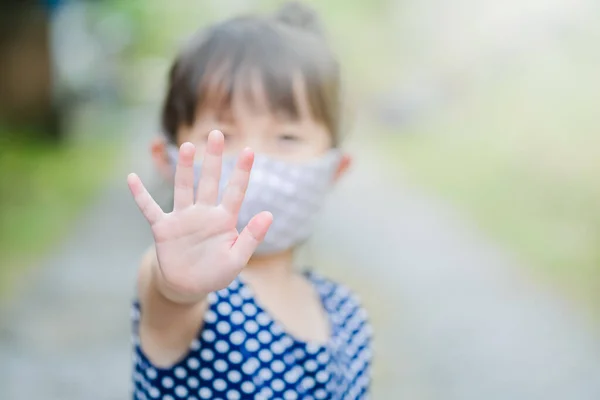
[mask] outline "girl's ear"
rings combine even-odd
[[[352,163],[352,158],[349,154],[345,153],[342,156],[342,157],[337,170],[334,177],[334,181],[337,182],[347,171],[350,167]]]
[[[156,137],[151,141],[150,149],[151,157],[155,167],[163,179],[168,180],[173,180],[173,170],[168,156],[166,140],[162,137]]]

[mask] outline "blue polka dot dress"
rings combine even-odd
[[[318,291],[332,327],[331,339],[323,345],[298,340],[286,333],[281,325],[270,316],[255,300],[250,289],[238,278],[228,287],[209,296],[209,308],[205,314],[203,327],[198,337],[192,342],[188,353],[170,368],[159,368],[153,365],[144,354],[139,344],[137,329],[140,312],[139,304],[134,304],[134,383],[133,398],[141,400],[152,399],[170,400],[227,399],[335,399],[346,400],[367,398],[370,384],[370,370],[372,355],[371,340],[372,332],[364,310],[354,295],[345,287],[309,272],[308,277]]]

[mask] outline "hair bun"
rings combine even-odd
[[[275,14],[275,19],[280,22],[288,26],[305,31],[320,35],[323,35],[323,28],[319,17],[315,10],[314,10],[309,6],[299,1],[289,1],[280,7],[280,8]]]

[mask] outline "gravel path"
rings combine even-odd
[[[356,143],[353,150],[358,156],[358,165],[351,178],[341,184],[324,215],[319,232],[310,243],[313,254],[342,254],[345,261],[332,271],[336,276],[348,278],[362,294],[376,326],[378,362],[376,372],[376,400],[397,398],[458,400],[481,399],[544,400],[565,399],[590,400],[600,398],[600,338],[573,305],[527,278],[518,262],[486,240],[484,236],[447,207],[395,178],[374,162],[376,155],[368,153],[369,146]]]
[[[64,399],[125,399],[129,388],[130,363],[129,330],[129,305],[135,282],[135,272],[141,254],[152,239],[145,223],[138,214],[128,192],[125,180],[127,172],[134,170],[144,177],[151,177],[151,170],[146,159],[147,137],[140,135],[132,140],[130,162],[122,167],[114,180],[75,226],[71,235],[43,264],[33,269],[29,284],[0,316],[0,400]],[[131,111],[131,132],[153,132],[147,112]]]

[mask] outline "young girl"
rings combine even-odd
[[[135,399],[366,399],[370,383],[371,331],[364,311],[350,290],[312,272],[298,273],[293,264],[294,250],[310,235],[311,221],[329,189],[348,167],[351,159],[338,148],[340,95],[338,64],[324,40],[313,12],[296,3],[285,5],[276,16],[236,18],[216,25],[194,37],[193,41],[179,53],[171,70],[163,114],[163,127],[167,138],[153,142],[152,157],[161,172],[174,180],[174,208],[165,214],[133,173],[127,179],[138,207],[149,222],[156,242],[141,263],[134,314],[135,331],[134,390]]]

